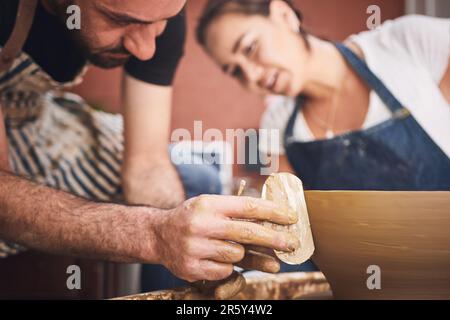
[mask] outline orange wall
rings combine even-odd
[[[194,29],[205,0],[188,0],[188,19],[189,29],[185,56],[180,66],[174,86],[175,90],[173,120],[173,127],[192,130],[194,120],[203,120],[203,128],[217,128],[223,130],[227,128],[245,128],[258,127],[259,120],[263,110],[262,100],[258,97],[246,93],[232,80],[224,76],[208,58],[194,41]],[[383,21],[397,17],[404,13],[404,0],[294,0],[298,7],[302,10],[305,17],[305,27],[314,34],[333,40],[342,40],[351,34],[366,30],[367,7],[374,4],[380,6]],[[86,77],[84,83],[75,90],[92,103],[105,106],[112,111],[120,111],[120,78],[121,70],[105,71],[93,67]]]

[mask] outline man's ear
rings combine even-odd
[[[283,25],[293,32],[299,32],[300,30],[301,23],[295,11],[291,8],[289,4],[284,1],[280,0],[272,0],[270,4],[270,19],[276,23]]]

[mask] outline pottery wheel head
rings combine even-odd
[[[302,181],[297,177],[289,173],[277,173],[270,176],[266,181],[263,187],[262,194],[262,198],[268,200],[297,212],[298,220],[296,224],[289,226],[282,226],[267,222],[263,224],[275,230],[290,233],[297,237],[300,243],[300,248],[293,252],[289,253],[275,251],[278,258],[282,261],[288,264],[295,265],[300,264],[308,260],[313,254],[315,249],[304,194]]]

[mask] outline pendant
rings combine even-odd
[[[331,130],[327,130],[326,133],[326,138],[329,139],[333,139],[335,136],[333,131]]]

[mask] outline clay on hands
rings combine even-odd
[[[227,300],[232,298],[244,289],[246,285],[245,279],[241,273],[234,271],[232,275],[224,280],[218,281],[200,281],[192,285],[202,294],[202,295],[208,299],[212,298],[216,300]]]
[[[227,300],[232,298],[244,289],[246,285],[246,281],[242,274],[236,271],[233,271],[232,275],[227,278],[220,281],[200,281],[192,285],[202,294],[206,296],[212,297],[216,300]],[[240,196],[242,195],[246,185],[246,180],[241,180],[238,193],[237,195]]]
[[[278,258],[282,261],[289,264],[301,264],[310,258],[314,252],[314,246],[311,229],[304,196],[302,182],[294,175],[287,173],[272,174],[266,181],[263,187],[262,194],[263,199],[272,201],[288,209],[297,213],[298,221],[295,225],[283,226],[267,222],[263,222],[263,224],[275,230],[293,233],[299,240],[300,244],[300,248],[290,253],[274,251]],[[217,300],[224,300],[232,298],[244,289],[246,285],[245,279],[240,273],[235,271],[229,278],[217,282],[201,281],[193,285],[203,294],[212,297]],[[238,192],[238,196],[242,195],[246,184],[242,179]]]

